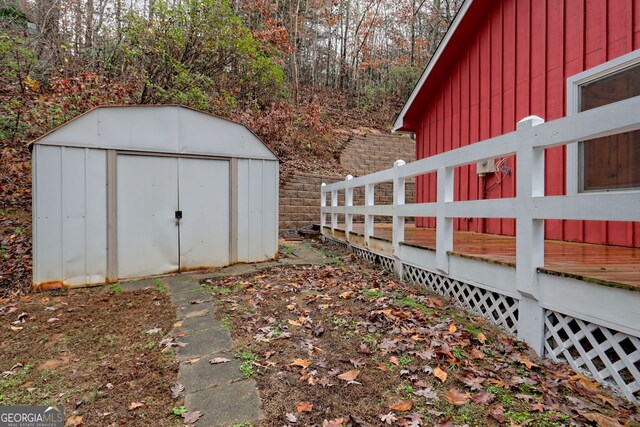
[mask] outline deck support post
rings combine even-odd
[[[365,223],[364,232],[365,245],[368,249],[370,245],[370,239],[374,232],[374,215],[367,214],[364,219]],[[374,184],[365,184],[365,206],[374,206]]]
[[[351,241],[350,240],[350,236],[353,231],[353,214],[349,212],[349,207],[353,207],[353,187],[345,187],[345,205],[346,209],[345,216],[345,233],[347,242]],[[353,179],[353,175],[346,175],[346,181],[349,181]]]
[[[536,299],[533,299],[523,295],[519,300],[518,307],[518,325],[517,329],[518,335],[518,339],[527,343],[535,352],[539,356],[543,356],[544,348],[544,310]]]
[[[544,311],[539,304],[538,268],[544,267],[544,220],[534,217],[533,202],[535,197],[544,197],[544,149],[534,148],[535,133],[532,128],[545,122],[541,117],[531,116],[520,121],[517,125],[518,133],[522,135],[516,155],[516,168],[518,176],[516,183],[517,208],[516,217],[516,288],[521,296],[519,304],[518,338],[527,342],[538,355],[542,355],[544,351]]]
[[[321,199],[320,203],[321,209],[321,216],[320,221],[321,229],[321,233],[323,233],[324,229],[326,226],[326,215],[324,211],[324,209],[326,206],[326,192],[324,192],[324,188],[327,184],[323,182],[321,185]]]
[[[338,214],[332,211],[331,214],[331,226],[332,236],[334,236],[338,225]],[[331,190],[331,207],[333,208],[338,206],[338,190]]]
[[[449,274],[449,254],[453,249],[453,218],[449,218],[445,216],[445,203],[453,202],[454,186],[454,169],[451,167],[443,167],[438,169],[437,176],[436,233],[436,269],[445,274]]]
[[[395,262],[395,272],[400,279],[402,278],[402,262],[399,256],[400,250],[400,244],[404,239],[404,217],[398,215],[397,206],[405,204],[405,178],[398,177],[397,169],[405,164],[405,161],[401,160],[394,161],[393,196],[392,239],[392,245]]]

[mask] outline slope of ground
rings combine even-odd
[[[163,351],[158,344],[172,327],[175,312],[162,288],[141,290],[133,292],[120,292],[117,286],[109,293],[92,290],[70,293],[32,295],[16,300],[0,299],[0,405],[64,405],[69,426],[126,425],[130,426],[175,425],[176,418],[171,409],[179,405],[179,401],[172,399],[170,388],[177,378],[177,364],[172,352]]]
[[[574,372],[566,365],[535,357],[525,344],[505,335],[484,321],[457,308],[444,299],[414,286],[398,282],[393,276],[358,261],[354,256],[328,250],[319,244],[315,250],[334,255],[334,264],[274,268],[254,275],[205,280],[206,288],[217,298],[221,319],[231,327],[236,355],[243,363],[240,370],[258,382],[266,419],[259,425],[319,425],[336,427],[381,425],[408,426],[570,426],[612,426],[635,425],[639,422],[638,407],[623,400],[585,376]]]

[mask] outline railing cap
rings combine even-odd
[[[532,115],[524,118],[520,120],[517,124],[517,129],[524,129],[529,128],[543,124],[545,121],[544,119],[536,115]]]

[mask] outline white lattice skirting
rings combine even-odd
[[[484,317],[513,335],[517,335],[518,309],[518,300],[514,298],[497,293],[437,274],[420,268],[405,264],[403,268],[404,274],[403,280],[425,286],[437,293],[451,298],[464,308]]]
[[[640,340],[636,337],[575,318],[552,311],[547,309],[545,319],[545,354],[555,361],[561,358],[566,360],[574,370],[588,371],[598,382],[611,384],[621,391],[626,398],[636,402],[640,400]]]
[[[394,272],[394,266],[395,262],[394,259],[369,251],[354,246],[350,246],[346,243],[342,241],[332,239],[325,237],[326,242],[333,245],[352,251],[356,256],[364,260],[374,264],[379,265],[384,269],[390,272]]]
[[[614,387],[628,399],[635,402],[640,401],[640,338],[546,309],[545,320],[545,356],[555,361],[562,359],[566,360],[574,370],[586,372],[593,376],[597,381]],[[462,307],[487,319],[513,335],[517,335],[518,319],[518,299],[481,288],[411,265],[403,264],[403,280],[426,287],[436,293],[449,297]],[[326,238],[327,242],[352,251],[360,258],[380,266],[393,273],[395,260],[357,247],[351,246],[342,241]]]

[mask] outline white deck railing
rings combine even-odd
[[[404,217],[436,217],[436,269],[446,275],[449,271],[449,254],[453,247],[454,219],[467,217],[486,218],[516,218],[516,290],[522,297],[520,301],[521,314],[539,320],[528,323],[527,330],[519,330],[517,334],[538,349],[542,348],[541,324],[544,314],[539,304],[538,269],[544,265],[544,219],[577,220],[640,221],[640,190],[590,193],[559,196],[544,196],[545,176],[544,149],[640,129],[640,96],[574,115],[545,123],[543,119],[535,116],[528,117],[519,122],[516,131],[407,164],[398,159],[392,168],[356,178],[348,176],[346,180],[321,186],[321,226],[327,227],[326,215],[330,215],[330,229],[335,230],[338,225],[338,215],[344,214],[347,238],[353,230],[353,215],[363,215],[365,220],[365,245],[368,246],[374,231],[374,216],[391,216],[393,225],[392,244],[394,254],[398,253],[404,237]],[[454,170],[458,166],[516,154],[516,197],[467,201],[454,201]],[[437,202],[405,204],[405,179],[433,172],[437,174]],[[393,181],[393,205],[374,205],[374,185]],[[353,206],[354,188],[364,187],[364,205]],[[340,190],[345,192],[345,203],[341,207],[338,203]],[[397,260],[397,271],[401,274],[402,262]],[[326,195],[331,194],[329,207]]]

